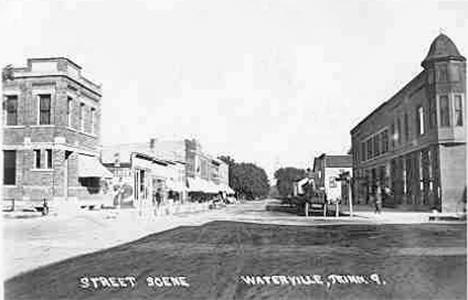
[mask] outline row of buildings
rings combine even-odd
[[[329,155],[323,154],[315,158],[309,179],[313,179],[318,187],[325,190],[329,199],[339,199],[346,203],[349,192],[347,184],[351,184],[354,204],[372,204],[378,185],[387,191],[383,199],[384,206],[412,210],[428,211],[434,209],[444,212],[462,212],[466,210],[467,191],[466,193],[466,59],[460,53],[451,39],[444,34],[440,34],[432,43],[426,56],[421,63],[423,70],[418,74],[388,100],[384,102],[355,126],[351,131],[351,155]],[[346,172],[352,176],[350,183],[337,181],[339,175]]]
[[[199,201],[220,193],[234,193],[228,182],[229,175],[228,166],[222,161],[203,152],[200,143],[195,140],[161,141],[155,139],[139,144],[122,144],[105,147],[100,146],[102,87],[83,76],[81,67],[66,57],[28,59],[26,67],[6,67],[2,72],[3,94],[3,198],[8,203],[24,203],[39,207],[45,199],[52,205],[59,207],[70,207],[83,206],[106,199],[113,205],[145,206],[170,199],[179,203]]]

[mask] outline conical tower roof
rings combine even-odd
[[[465,61],[466,59],[461,55],[456,46],[450,38],[441,32],[431,44],[429,51],[425,59],[423,60],[422,65],[424,68],[429,62],[433,61],[444,60],[448,59]]]

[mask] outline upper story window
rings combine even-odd
[[[376,156],[380,155],[380,135],[376,135],[373,137],[374,145],[374,156]]]
[[[72,127],[72,114],[73,102],[73,98],[71,97],[67,97],[67,125],[68,127]]]
[[[408,141],[409,139],[409,126],[408,115],[405,111],[404,118],[404,124],[405,140]]]
[[[91,108],[91,133],[94,134],[95,134],[95,124],[96,110],[95,108]]]
[[[363,141],[361,144],[361,161],[365,161],[366,159],[366,147],[365,147],[366,145]]]
[[[373,140],[369,138],[366,142],[367,154],[367,159],[371,159],[373,156],[372,141]]]
[[[85,105],[84,103],[80,103],[79,116],[80,126],[80,130],[83,131],[84,131],[84,125],[85,125],[84,121],[84,117]]]
[[[41,167],[41,150],[39,149],[35,149],[34,152],[34,168],[36,169],[40,169]]]
[[[18,96],[16,95],[10,95],[6,96],[6,125],[18,125]]]
[[[397,138],[395,130],[395,125],[393,122],[391,125],[391,142],[393,149],[395,146],[395,142]]]
[[[46,149],[46,162],[45,160],[46,164],[46,169],[52,169],[53,164],[52,155],[52,149]]]
[[[388,131],[386,128],[381,134],[381,144],[382,142],[381,153],[383,154],[388,152]]]
[[[440,126],[443,127],[449,127],[450,125],[450,120],[449,99],[448,95],[441,95],[439,99],[440,101]]]
[[[463,100],[461,95],[455,95],[454,98],[455,119],[454,121],[456,126],[463,126]]]
[[[51,95],[49,94],[40,94],[39,97],[39,124],[42,125],[50,125],[51,123]]]
[[[402,143],[402,140],[401,135],[402,137],[401,131],[402,133],[401,126],[401,121],[399,116],[397,119],[397,140],[399,145],[403,144]]]
[[[425,127],[424,112],[424,108],[421,106],[420,105],[417,109],[417,126],[419,134],[420,135],[424,135],[425,131]]]
[[[3,182],[4,185],[15,185],[16,183],[16,151],[14,150],[3,150]]]

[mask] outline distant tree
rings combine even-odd
[[[247,199],[263,198],[268,195],[270,188],[268,177],[265,170],[252,163],[237,163],[231,156],[220,156],[217,158],[229,165],[229,185],[235,190],[238,195]]]
[[[232,179],[231,187],[242,196],[243,196],[247,199],[263,198],[267,196],[269,192],[270,188],[268,177],[265,170],[251,163],[235,163],[232,168]]]
[[[289,196],[293,194],[293,184],[294,182],[303,178],[306,176],[306,172],[304,169],[300,169],[292,167],[284,167],[286,168],[281,168],[275,171],[274,176],[277,181],[277,186],[279,194],[283,197]]]

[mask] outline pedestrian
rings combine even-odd
[[[379,184],[378,184],[376,188],[375,195],[375,213],[380,214],[381,214],[382,209],[382,205],[383,199],[382,200],[383,195],[382,194],[382,190]]]

